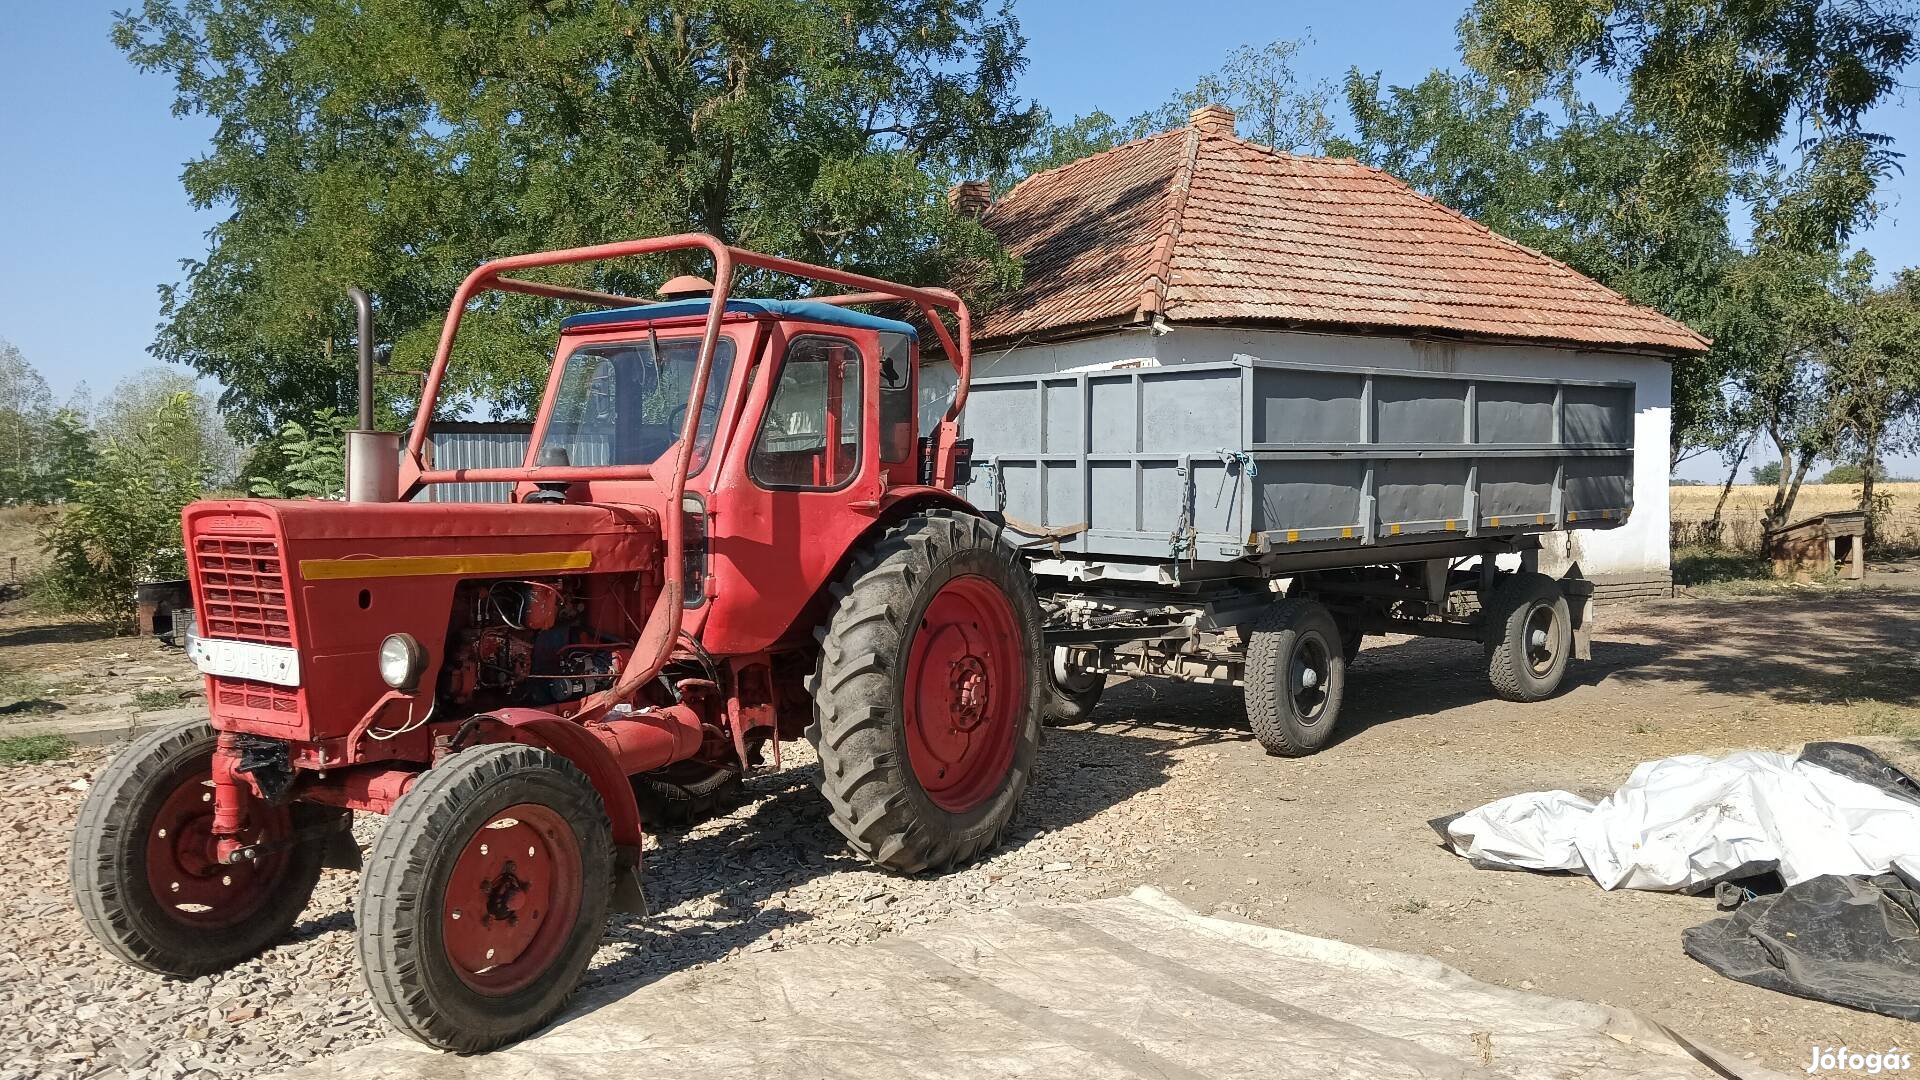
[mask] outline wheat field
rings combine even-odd
[[[1721,543],[1740,550],[1758,551],[1761,537],[1761,517],[1775,490],[1771,485],[1737,485],[1732,488],[1723,514]],[[1883,491],[1892,497],[1891,510],[1880,526],[1880,546],[1908,549],[1920,548],[1920,483],[1889,483],[1876,485],[1876,495]],[[1703,486],[1675,486],[1670,489],[1672,542],[1677,546],[1700,542],[1720,492],[1719,485]],[[1790,516],[1794,521],[1820,513],[1858,508],[1859,485],[1845,484],[1808,484],[1801,488]]]

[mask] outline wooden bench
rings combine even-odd
[[[1867,512],[1855,510],[1816,515],[1765,533],[1764,544],[1775,577],[1805,582],[1829,575],[1844,563],[1846,579],[1861,580],[1864,575],[1864,553]]]

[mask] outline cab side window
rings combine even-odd
[[[831,490],[849,483],[859,471],[862,445],[862,363],[857,347],[850,340],[822,335],[805,335],[791,341],[749,458],[749,474],[761,487],[808,490]]]
[[[879,408],[880,461],[885,464],[899,464],[913,459],[916,445],[916,426],[915,377],[916,357],[911,338],[907,334],[882,332],[878,337],[881,350]]]

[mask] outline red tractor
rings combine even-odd
[[[115,757],[90,789],[71,859],[76,901],[93,935],[125,962],[183,979],[229,968],[267,949],[293,926],[325,866],[358,866],[352,811],[386,814],[358,893],[359,952],[374,999],[395,1026],[432,1046],[471,1053],[518,1039],[549,1020],[569,996],[600,941],[609,908],[636,904],[643,818],[696,812],[790,739],[806,736],[818,751],[832,821],[861,856],[903,873],[960,864],[996,844],[1029,780],[1048,686],[1037,595],[1021,557],[953,488],[969,467],[957,426],[970,374],[968,312],[957,296],[733,249],[706,235],[683,235],[500,259],[476,269],[453,297],[417,416],[432,417],[463,313],[480,294],[499,289],[595,306],[566,320],[523,467],[439,470],[425,457],[426,424],[414,425],[387,502],[203,501],[184,511],[184,540],[198,618],[190,649],[205,678],[210,721],[150,733]],[[714,263],[711,296],[652,304],[510,276],[529,268],[703,249]],[[944,415],[922,435],[917,326],[854,310],[883,301],[905,305],[937,338],[958,382]],[[744,267],[856,290],[809,301],[732,300],[729,285]],[[506,481],[511,504],[408,501],[432,484]]]

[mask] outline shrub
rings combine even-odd
[[[74,748],[72,741],[64,736],[54,735],[32,735],[0,738],[0,765],[36,764],[59,759],[68,755]]]
[[[48,560],[43,581],[49,598],[63,610],[125,625],[134,614],[134,585],[141,581],[185,576],[179,513],[202,489],[208,464],[201,448],[193,395],[182,391],[159,401],[148,415],[101,436],[92,477],[70,479],[69,509],[42,533],[41,543]]]
[[[249,478],[250,494],[265,498],[311,498],[337,500],[345,496],[344,443],[349,420],[329,408],[316,411],[310,425],[289,420],[280,430],[273,443],[275,466]]]

